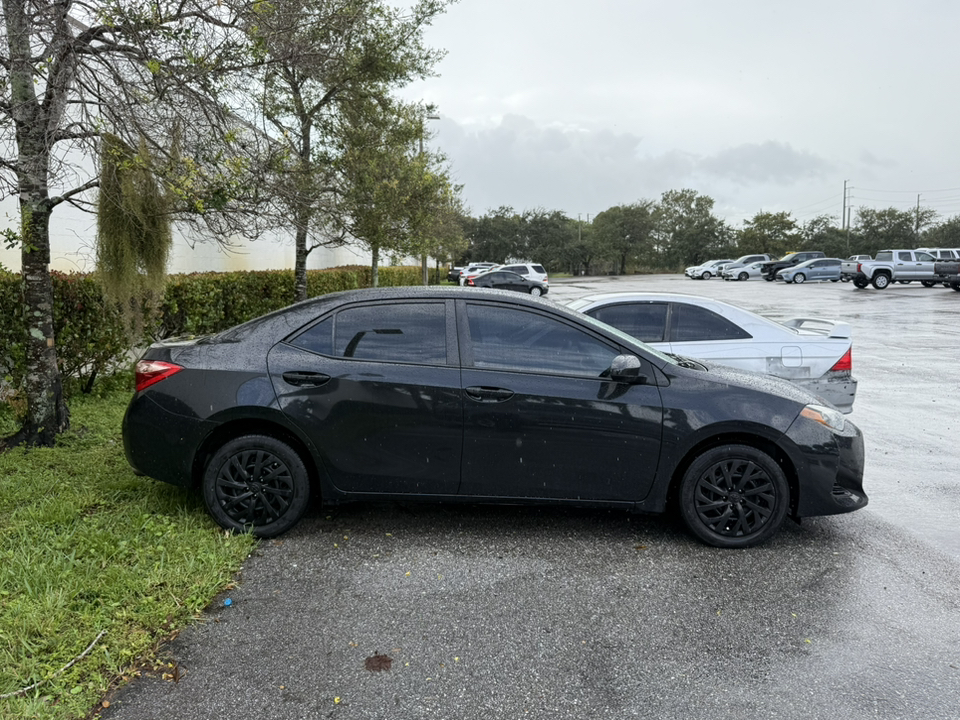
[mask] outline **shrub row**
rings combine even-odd
[[[294,290],[293,271],[256,271],[252,272],[202,273],[170,276],[156,315],[142,330],[143,336],[150,338],[213,333],[285,306],[292,301]],[[118,308],[105,300],[94,275],[53,273],[55,334],[59,361],[67,391],[90,390],[96,378],[111,373],[128,362],[133,348],[143,344],[145,337],[132,337]],[[23,323],[21,277],[0,268],[0,402],[9,399],[22,382],[24,367]],[[308,271],[307,290],[309,297],[371,285],[371,269],[362,265]],[[379,285],[384,286],[417,285],[421,282],[420,267],[382,267],[379,271]]]

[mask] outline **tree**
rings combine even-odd
[[[658,255],[662,260],[661,265],[685,265],[698,264],[712,258],[719,258],[729,253],[733,245],[731,234],[723,221],[712,214],[714,199],[690,189],[663,192],[655,212],[655,223],[654,240]]]
[[[521,259],[516,255],[522,248],[522,218],[512,207],[502,206],[467,223],[466,233],[469,243],[469,250],[465,260],[476,262],[490,262],[503,263],[509,259]]]
[[[921,241],[924,246],[934,248],[960,248],[960,214],[931,226],[924,231],[921,237]]]
[[[760,211],[750,220],[745,221],[738,237],[737,250],[739,254],[754,254],[765,253],[778,258],[788,253],[800,250],[802,238],[799,228],[789,212],[768,212]]]
[[[361,154],[370,161],[372,149],[366,146],[349,160],[343,160],[350,141],[367,142],[359,138],[357,113],[352,108],[379,105],[381,114],[395,105],[389,92],[427,74],[444,54],[423,45],[423,30],[455,0],[419,0],[403,10],[384,0],[286,0],[254,3],[254,12],[248,30],[263,61],[262,73],[251,81],[252,87],[243,96],[256,101],[246,112],[262,120],[262,129],[277,150],[265,175],[274,204],[273,225],[291,232],[295,245],[295,299],[306,298],[306,264],[309,253],[317,247],[345,242],[348,226],[364,227],[362,238],[376,248],[382,247],[382,236],[362,220],[350,220],[344,209],[356,208],[355,200],[344,197],[352,190],[342,183],[366,174],[355,165]],[[425,109],[421,109],[417,131],[421,140]],[[402,180],[392,167],[394,181]],[[382,153],[385,161],[393,150]],[[394,131],[391,142],[400,139]],[[369,186],[358,194],[372,192]],[[411,121],[407,107],[405,121]],[[416,136],[405,140],[415,144]]]
[[[69,426],[69,418],[63,395],[54,337],[52,285],[48,271],[51,252],[49,225],[54,209],[67,202],[90,210],[88,192],[99,184],[98,174],[90,159],[97,159],[101,134],[107,131],[133,148],[143,145],[161,158],[153,170],[168,175],[168,183],[177,200],[195,209],[204,206],[204,196],[213,204],[224,203],[230,182],[223,142],[210,139],[226,137],[231,120],[224,111],[225,78],[249,61],[245,36],[239,30],[247,4],[232,7],[229,0],[101,0],[82,4],[68,1],[2,0],[4,22],[0,47],[0,133],[5,141],[0,156],[0,180],[7,194],[17,194],[19,202],[26,359],[26,415],[21,430],[4,444],[53,444],[55,436]],[[168,141],[179,134],[178,156]]]
[[[797,250],[822,250],[829,257],[837,257],[844,258],[857,251],[856,247],[851,250],[851,233],[835,226],[833,217],[828,215],[819,215],[804,223],[801,230],[801,242]]]
[[[615,206],[598,214],[593,222],[599,248],[606,256],[615,260],[618,274],[626,274],[628,263],[635,264],[639,263],[656,264],[652,254],[655,223],[655,202],[648,200],[643,200],[636,203],[620,206]]]
[[[438,155],[414,151],[421,126],[420,108],[384,99],[357,102],[343,110],[343,129],[336,165],[337,196],[336,211],[328,220],[365,244],[372,253],[373,285],[377,286],[379,261],[382,251],[396,256],[421,255],[440,233],[445,215],[457,207],[459,189],[451,183]]]
[[[883,249],[912,248],[920,245],[920,232],[936,220],[936,212],[931,208],[922,208],[918,211],[903,211],[892,207],[881,209],[859,207],[853,229],[856,240],[856,246],[860,252],[872,255]]]

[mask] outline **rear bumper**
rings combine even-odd
[[[146,395],[140,394],[133,398],[123,418],[122,431],[125,456],[135,473],[183,487],[191,487],[193,483],[193,469],[194,452],[201,444],[203,438],[216,427],[216,423],[174,414],[162,408]]]
[[[822,398],[842,412],[848,414],[852,412],[858,385],[858,381],[850,375],[839,373],[835,376],[828,375],[815,379],[790,379],[796,384]]]

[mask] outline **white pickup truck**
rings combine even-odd
[[[873,261],[844,261],[841,265],[841,279],[852,280],[855,287],[861,289],[871,284],[877,289],[883,289],[893,282],[909,283],[916,280],[929,287],[942,282],[936,275],[934,271],[935,258],[929,253],[921,251],[900,249],[896,250],[880,250]]]

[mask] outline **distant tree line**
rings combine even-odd
[[[471,261],[507,262],[524,260],[540,262],[550,271],[577,274],[614,274],[673,271],[711,259],[763,253],[778,257],[792,251],[821,250],[831,257],[876,253],[885,248],[960,247],[960,215],[943,220],[930,207],[911,210],[859,208],[848,229],[838,226],[836,218],[826,214],[801,222],[789,212],[759,212],[736,228],[714,214],[714,199],[690,189],[665,191],[659,201],[647,200],[612,207],[587,220],[569,217],[561,211],[540,209],[520,211],[504,206],[478,217],[462,216],[464,243],[454,247],[446,260],[458,266]]]

